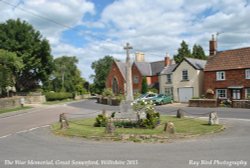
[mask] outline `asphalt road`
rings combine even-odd
[[[214,109],[206,108],[191,108],[183,106],[181,108],[186,111],[199,114],[216,110],[221,117],[230,119],[220,119],[228,128],[223,132],[219,133],[186,140],[179,140],[175,142],[160,144],[146,144],[113,142],[101,142],[92,141],[76,138],[69,138],[52,135],[47,125],[59,120],[58,119],[59,114],[65,112],[69,117],[79,116],[73,114],[82,114],[81,117],[85,117],[94,116],[104,108],[110,111],[118,110],[117,107],[97,105],[94,100],[88,101],[78,102],[65,105],[48,106],[17,113],[11,116],[6,115],[0,115],[0,168],[11,167],[25,168],[34,167],[60,167],[64,168],[73,167],[79,168],[88,166],[85,164],[100,164],[88,167],[118,167],[153,168],[168,167],[172,168],[215,167],[245,167],[241,164],[247,163],[246,167],[250,167],[250,136],[249,132],[250,126],[250,122],[249,118],[250,114],[249,110],[243,109],[238,109],[218,108]],[[157,106],[157,109],[163,113],[168,113],[179,108],[173,105]],[[229,161],[240,161],[238,166],[229,166]],[[233,118],[241,118],[239,119],[231,119]],[[43,165],[36,165],[39,163]]]
[[[49,167],[76,168],[87,167],[86,165],[80,165],[79,163],[82,162],[92,161],[92,164],[97,163],[100,165],[88,166],[91,167],[98,167],[102,168],[111,167],[117,168],[121,167],[130,168],[160,168],[164,167],[169,168],[188,168],[199,167],[203,168],[220,167],[220,168],[229,167],[226,163],[233,161],[240,161],[247,164],[245,167],[249,167],[250,161],[250,137],[249,133],[250,123],[249,121],[229,121],[223,120],[229,128],[224,132],[203,137],[184,140],[180,140],[176,142],[161,144],[144,144],[132,143],[110,142],[101,142],[89,141],[76,138],[68,138],[51,135],[51,134],[47,128],[41,128],[36,130],[15,134],[6,138],[0,139],[0,167],[22,168],[37,167]],[[51,161],[52,165],[45,165],[45,163],[41,166],[30,164],[34,161],[47,161]],[[104,160],[107,164],[110,160],[114,162],[116,160],[121,164],[124,162],[125,164],[134,163],[135,165],[105,165]],[[202,165],[196,166],[192,164],[198,163],[200,164],[205,161],[210,162],[212,160],[212,165]],[[236,165],[230,167],[244,167],[243,165],[237,166]],[[74,162],[78,160],[78,164],[73,165]],[[66,165],[62,165],[63,161]],[[7,165],[11,163],[13,165]],[[60,164],[55,165],[60,162]]]
[[[250,109],[230,108],[205,108],[191,107],[187,107],[187,104],[166,104],[168,105],[156,106],[156,110],[160,112],[162,114],[172,114],[172,115],[176,114],[176,110],[180,108],[190,114],[187,115],[193,114],[199,116],[197,115],[203,116],[199,114],[206,114],[210,112],[215,111],[218,113],[219,117],[224,118],[233,118],[250,119]],[[119,107],[118,106],[114,106],[104,105],[96,103],[96,100],[88,100],[90,101],[78,102],[77,102],[69,104],[69,106],[82,109],[89,109],[96,110],[105,109],[111,111],[119,111]],[[209,115],[204,115],[207,116]]]

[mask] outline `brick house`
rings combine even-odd
[[[132,65],[132,75],[133,91],[134,93],[138,92],[140,93],[141,92],[142,82],[143,77],[145,76],[147,80],[147,83],[150,88],[155,88],[159,90],[159,81],[158,76],[159,74],[165,66],[167,60],[152,62],[145,62],[144,59],[144,54],[142,53],[136,53],[135,60]],[[106,80],[106,88],[111,88],[114,93],[117,94],[121,93],[124,94],[125,92],[125,86],[126,82],[125,77],[125,64],[124,62],[120,62],[114,61],[110,69],[108,76]]]
[[[250,47],[223,51],[219,52],[216,51],[217,45],[216,39],[212,37],[209,47],[210,47],[210,55],[204,70],[204,90],[208,98],[231,99],[246,99],[250,97]]]

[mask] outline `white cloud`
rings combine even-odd
[[[124,60],[125,56],[125,52],[122,46],[129,41],[134,48],[133,53],[139,50],[145,52],[146,59],[151,61],[163,59],[167,50],[172,55],[176,52],[181,41],[184,40],[188,42],[190,49],[194,43],[201,44],[208,54],[208,42],[212,33],[221,32],[225,32],[219,35],[219,43],[218,45],[220,50],[229,49],[245,46],[250,46],[250,22],[248,21],[250,17],[250,7],[246,0],[226,0],[213,0],[209,1],[205,0],[179,0],[175,1],[171,0],[117,0],[107,6],[100,15],[100,19],[95,22],[82,20],[87,12],[95,16],[100,11],[95,11],[95,6],[91,1],[83,0],[55,1],[43,0],[36,1],[26,0],[18,6],[46,16],[63,24],[73,27],[78,25],[82,25],[89,29],[79,33],[80,38],[84,38],[89,41],[81,47],[76,47],[69,43],[65,44],[61,36],[62,32],[66,30],[66,28],[54,24],[40,19],[22,11],[17,8],[13,8],[3,4],[0,6],[1,14],[0,22],[10,18],[15,18],[20,17],[28,21],[41,31],[45,37],[49,39],[52,45],[53,53],[55,56],[68,55],[76,55],[79,59],[79,65],[86,79],[93,72],[90,67],[92,62],[101,58],[106,55],[112,55],[119,59]],[[9,3],[18,4],[18,0],[10,0]],[[96,29],[102,30],[99,33]],[[91,31],[92,27],[96,31]]]

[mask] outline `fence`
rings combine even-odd
[[[182,109],[176,109],[178,110],[166,111],[165,110],[164,113],[175,115],[179,118],[180,118],[179,120],[175,120],[174,123],[179,122],[181,122],[187,120],[193,120],[197,119],[201,117],[209,117],[208,124],[213,125],[213,121],[212,123],[213,118],[211,118],[211,114],[214,113],[212,114],[216,113],[215,119],[217,120],[216,124],[218,124],[218,120],[217,113],[213,111],[200,114],[194,113],[189,112]],[[61,129],[63,128],[67,128],[68,126],[68,124],[74,124],[84,126],[93,126],[93,124],[89,124],[79,123],[76,119],[84,118],[86,116],[96,114],[100,114],[100,111],[94,111],[96,112],[84,113],[62,113],[60,116],[59,120],[61,123]],[[165,130],[168,123],[167,121],[167,123],[163,122],[165,123],[159,123],[157,126],[165,125],[164,131]],[[158,112],[162,112],[164,111],[161,111]],[[63,118],[62,116],[63,114]],[[64,120],[66,121],[63,121]]]

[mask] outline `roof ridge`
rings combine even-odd
[[[226,50],[218,51],[218,53],[230,51],[240,50],[245,49],[250,49],[250,47],[243,47],[239,48]]]

